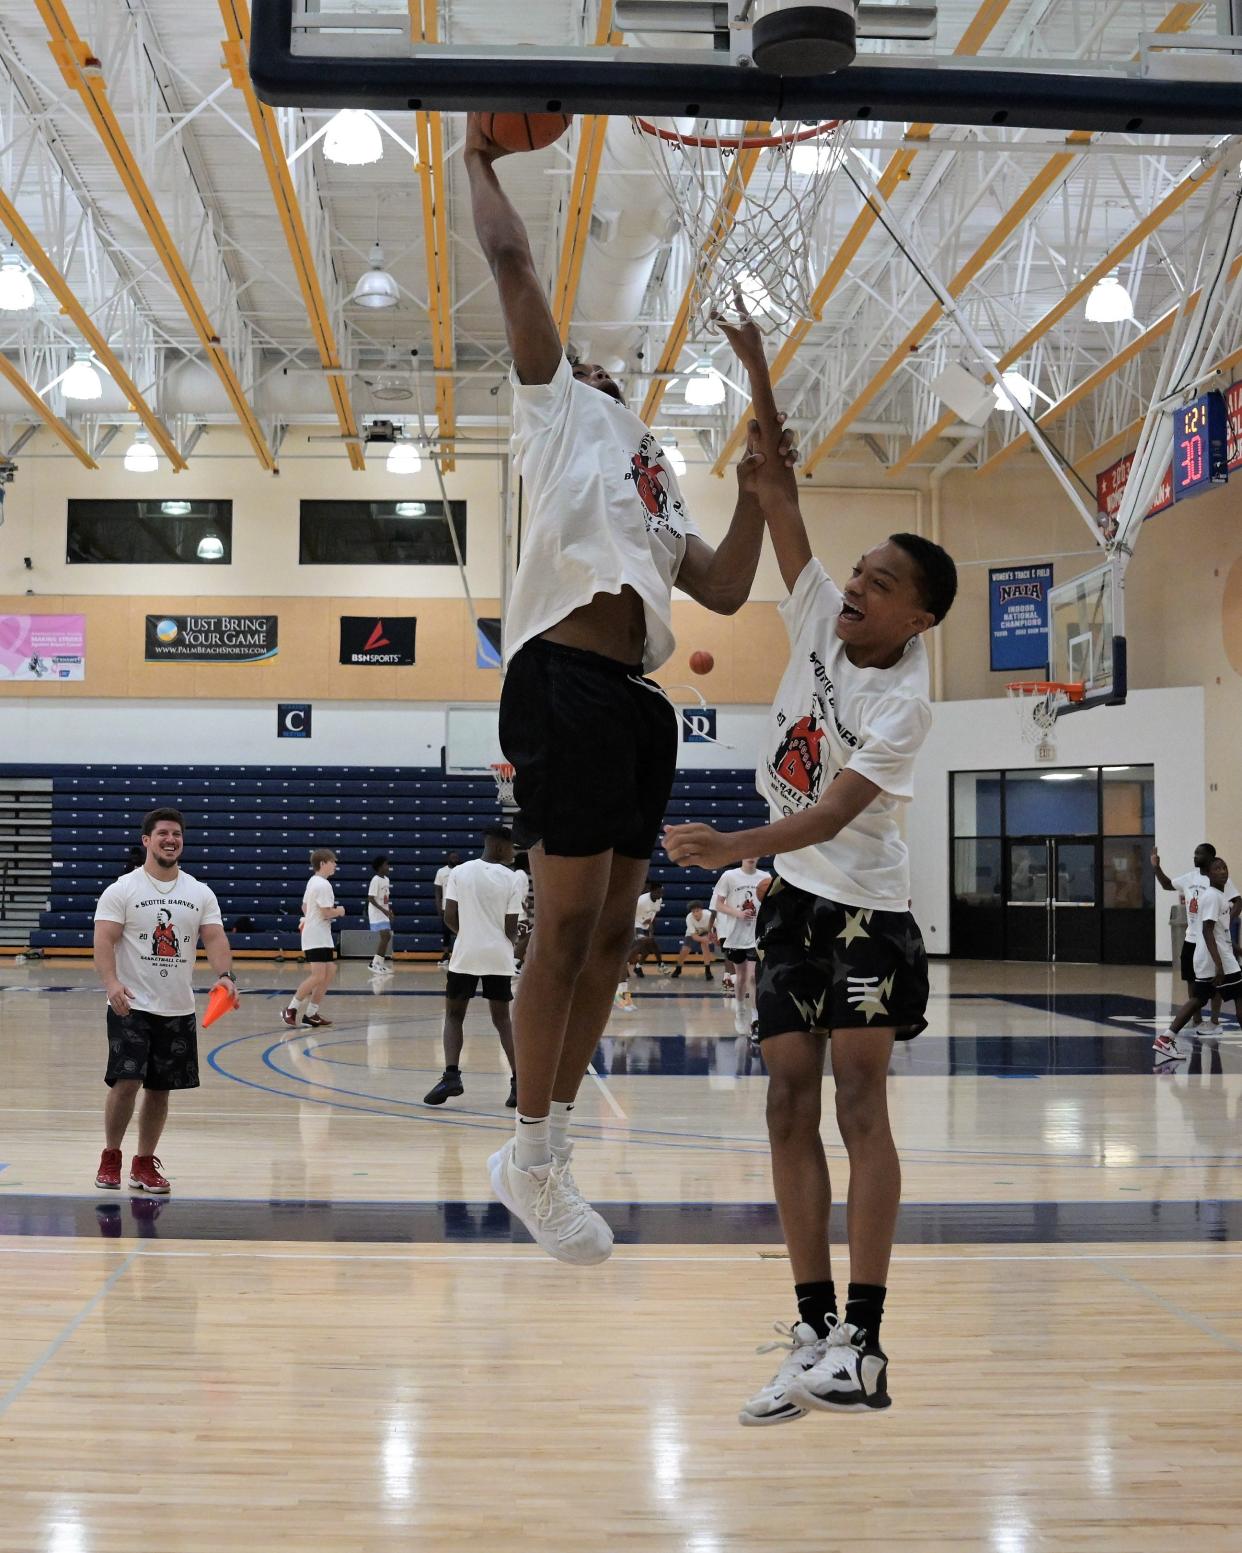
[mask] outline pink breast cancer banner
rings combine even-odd
[[[85,617],[81,615],[26,615],[0,614],[0,681],[48,682],[58,680],[81,681],[85,678]]]

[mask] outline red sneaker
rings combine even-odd
[[[281,1020],[288,1028],[296,1028],[298,1024],[298,1014],[296,1008],[287,1007],[281,1011]]]
[[[170,1191],[170,1182],[161,1174],[161,1163],[156,1156],[134,1156],[130,1167],[129,1186],[131,1190],[148,1192],[157,1195],[167,1195]]]
[[[109,1149],[105,1148],[102,1152],[98,1171],[95,1180],[96,1187],[103,1189],[119,1190],[122,1159],[121,1149]]]
[[[333,1021],[318,1015],[304,1015],[301,1022],[303,1025],[316,1028],[332,1027]]]

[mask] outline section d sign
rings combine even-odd
[[[340,663],[350,665],[408,666],[415,664],[416,617],[347,617],[340,619]]]
[[[312,704],[278,704],[277,733],[278,738],[309,739],[312,735]]]
[[[150,662],[251,662],[275,657],[278,650],[278,616],[173,616],[147,615],[145,626],[145,661]]]
[[[717,710],[712,707],[680,708],[683,742],[689,744],[717,742]]]

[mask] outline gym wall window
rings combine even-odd
[[[456,556],[442,500],[364,501],[329,501],[305,500],[300,503],[300,563],[304,565],[433,566],[455,566]],[[448,504],[463,562],[467,557],[467,502],[455,501]]]
[[[231,564],[232,528],[232,501],[164,497],[160,499],[69,499],[67,506],[66,562],[73,564],[225,565]]]

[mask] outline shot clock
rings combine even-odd
[[[1187,499],[1229,478],[1227,459],[1228,426],[1225,399],[1221,392],[1211,391],[1191,404],[1180,408],[1174,414],[1173,482],[1175,500]]]

